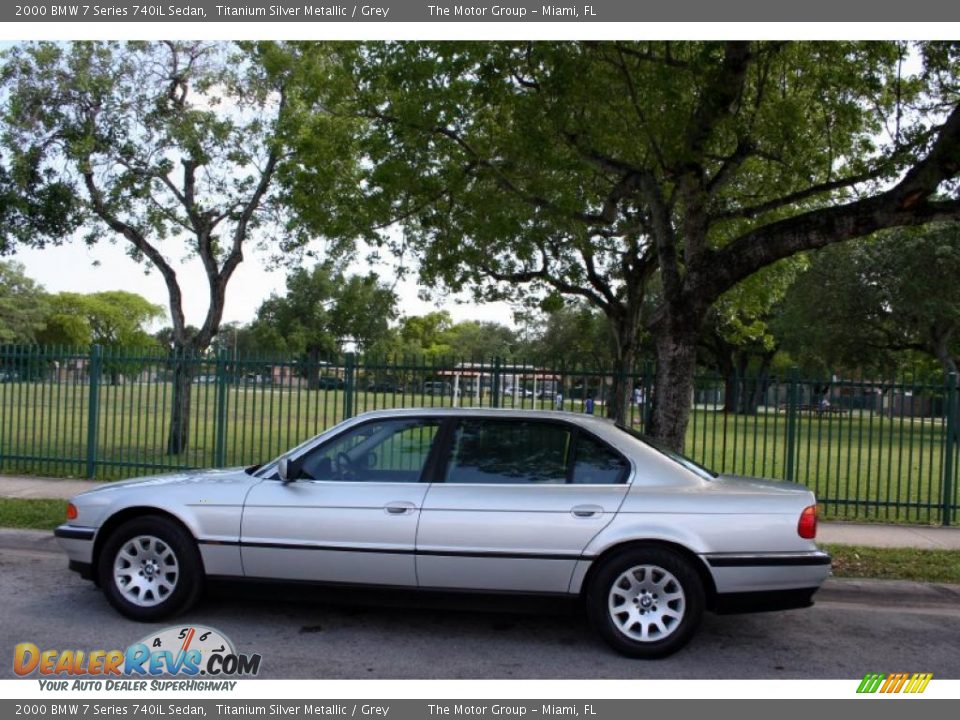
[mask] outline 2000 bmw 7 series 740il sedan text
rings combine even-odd
[[[682,647],[694,633],[704,611],[782,609],[807,606],[830,570],[830,557],[815,546],[816,500],[809,490],[796,484],[715,475],[689,460],[604,419],[572,413],[448,408],[391,410],[363,414],[342,423],[263,466],[168,475],[109,484],[71,499],[67,522],[55,531],[75,570],[98,583],[117,610],[131,618],[150,621],[186,610],[198,597],[205,579],[236,578],[471,592],[554,594],[583,598],[591,622],[610,646],[633,657],[662,657]]]

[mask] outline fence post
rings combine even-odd
[[[955,458],[958,445],[958,426],[957,407],[958,395],[957,376],[954,372],[947,376],[945,419],[944,454],[941,511],[942,525],[947,526],[951,525],[953,512],[954,475],[956,471]]]
[[[356,377],[356,357],[354,353],[346,353],[345,357],[344,380],[344,419],[348,419],[354,415],[354,396]]]
[[[643,414],[643,430],[644,434],[649,434],[653,408],[653,368],[650,361],[646,360],[644,364],[644,381],[642,412]]]
[[[495,356],[491,380],[491,407],[495,408],[499,408],[501,403],[500,390],[501,357]]]
[[[789,375],[786,409],[787,413],[786,423],[785,472],[785,480],[791,482],[795,480],[795,466],[796,452],[797,418],[799,411],[799,401],[798,394],[799,388],[797,368],[792,368]]]
[[[98,435],[99,405],[99,394],[102,371],[102,348],[99,344],[95,344],[90,347],[89,364],[88,424],[87,432],[86,477],[91,478],[95,477],[96,461],[96,450]]]
[[[215,452],[214,463],[215,467],[226,467],[226,434],[228,394],[227,392],[229,379],[227,371],[228,367],[228,351],[223,348],[217,352],[216,381],[215,436]]]

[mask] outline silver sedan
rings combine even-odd
[[[686,458],[598,417],[560,412],[442,409],[381,410],[350,419],[262,466],[151,477],[106,485],[71,499],[67,522],[55,531],[73,569],[98,583],[116,609],[130,618],[151,621],[182,612],[195,602],[206,579],[257,579],[468,592],[549,594],[582,598],[593,626],[612,647],[627,655],[648,658],[668,656],[692,637],[705,610],[736,611],[806,607],[830,570],[830,557],[815,546],[816,502],[810,490],[796,484],[715,475]]]

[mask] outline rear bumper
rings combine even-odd
[[[831,568],[831,557],[826,553],[818,550],[801,552],[779,553],[716,553],[702,556],[712,575],[718,595],[749,593],[769,593],[777,591],[800,591],[818,588],[829,575]]]
[[[812,597],[819,587],[797,589],[718,594],[712,609],[719,614],[730,614],[777,611],[811,607],[814,603]]]

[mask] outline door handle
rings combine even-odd
[[[595,516],[603,513],[603,508],[598,505],[579,505],[572,508],[571,512],[575,517],[586,518]]]
[[[396,501],[385,504],[385,509],[387,513],[396,515],[407,514],[416,509],[416,507],[413,503],[404,501]]]

